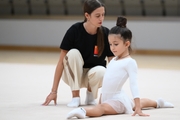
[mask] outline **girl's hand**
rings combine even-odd
[[[47,97],[45,101],[42,105],[47,106],[53,99],[55,106],[57,103],[56,104],[57,97],[57,93],[51,92]]]
[[[132,116],[135,116],[137,114],[140,116],[150,116],[150,115],[142,113],[141,109],[136,109]]]

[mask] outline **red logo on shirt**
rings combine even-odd
[[[98,48],[97,44],[94,48],[94,56],[97,56],[98,54]]]

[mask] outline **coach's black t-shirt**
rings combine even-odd
[[[101,56],[100,57],[94,56],[94,48],[97,43],[97,34],[93,35],[88,34],[85,29],[83,25],[83,22],[79,22],[74,24],[67,30],[67,31],[64,37],[60,46],[60,48],[65,50],[69,50],[73,48],[78,49],[80,52],[84,61],[84,68],[91,68],[95,66],[100,65],[105,67],[106,65],[105,57],[107,56],[108,57],[114,56],[110,49],[108,41],[108,35],[109,29],[105,27],[103,27],[104,35],[104,44],[105,42],[104,50]]]

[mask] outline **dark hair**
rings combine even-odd
[[[123,17],[118,17],[117,19],[116,26],[114,26],[114,27],[110,29],[109,34],[120,34],[120,37],[122,37],[125,44],[126,41],[130,41],[131,44],[132,35],[132,32],[126,27],[127,21],[127,19]],[[128,49],[131,54],[132,50],[131,45],[130,45]]]
[[[104,4],[102,3],[98,0],[85,0],[84,3],[83,11],[85,15],[85,13],[91,14],[94,10],[95,10],[100,7],[104,7],[105,8]],[[98,53],[98,57],[101,56],[102,52],[103,54],[104,46],[104,37],[103,28],[101,27],[100,26],[97,30],[97,39]],[[85,23],[87,20],[85,16],[84,21]]]

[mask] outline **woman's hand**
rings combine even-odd
[[[55,105],[57,104],[56,99],[57,101],[57,93],[55,92],[51,92],[47,97],[45,101],[42,105],[46,106],[50,104],[49,103],[53,100]]]
[[[135,110],[132,116],[135,116],[137,114],[140,116],[150,116],[148,114],[144,114],[141,110],[142,109],[135,109]]]

